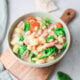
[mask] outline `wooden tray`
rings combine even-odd
[[[50,75],[55,69],[58,63],[49,67],[43,68],[36,68],[28,66],[25,65],[21,63],[17,60],[15,58],[10,52],[8,48],[2,55],[0,58],[0,60],[3,64],[6,69],[14,75],[17,79],[22,80],[47,80]],[[61,18],[67,25],[75,16],[75,11],[71,9],[69,9],[65,11]]]

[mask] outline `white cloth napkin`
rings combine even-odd
[[[8,16],[7,11],[7,0],[0,0],[0,44],[1,44],[4,38],[5,32],[6,34],[7,22],[7,14]]]
[[[54,0],[35,0],[36,7],[38,11],[49,12],[51,12],[57,10],[58,7],[57,7],[53,1]]]
[[[6,34],[5,34],[7,30],[7,21],[8,13],[7,4],[7,0],[0,0],[0,47],[2,43]],[[17,80],[13,75],[6,70],[4,68],[1,62],[0,64],[0,80]]]

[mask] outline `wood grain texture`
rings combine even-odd
[[[0,59],[0,60],[8,71],[12,73],[14,76],[20,80],[46,80],[50,75],[56,67],[58,65],[56,64],[54,65],[49,67],[43,68],[36,68],[28,66],[27,66],[23,64],[17,60],[16,59],[10,52],[8,48],[2,55]]]
[[[68,24],[75,18],[76,14],[76,11],[72,9],[67,9],[63,14],[61,17],[61,19],[65,22],[63,23]]]

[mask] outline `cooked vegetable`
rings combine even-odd
[[[47,62],[49,62],[55,60],[55,56],[51,55],[49,57],[48,55]]]
[[[40,26],[40,24],[36,21],[32,21],[30,24],[30,31],[33,32],[34,32],[36,26],[38,29]]]
[[[51,20],[48,18],[44,18],[42,22],[42,26],[49,26],[51,24]]]
[[[34,17],[31,17],[27,18],[27,21],[30,22],[31,20],[35,20],[35,18]]]
[[[24,41],[24,37],[21,35],[19,35],[19,41]]]
[[[54,28],[54,33],[55,31],[56,35],[61,36],[61,35],[65,35],[65,33],[64,28],[56,28],[55,30]]]
[[[26,45],[19,45],[18,50],[19,55],[17,55],[21,58],[24,53],[25,52],[27,48]]]
[[[39,57],[39,59],[42,59],[51,55],[54,53],[57,53],[58,51],[58,50],[54,45],[54,47],[46,49],[42,51],[43,55],[44,56]]]
[[[19,45],[16,44],[13,48],[13,52],[16,54],[18,54],[18,49]]]
[[[30,60],[35,63],[36,61],[37,60],[32,60],[38,56],[34,53],[32,53],[30,57]]]
[[[24,25],[24,32],[30,31],[29,30],[30,26],[29,22],[25,22]]]
[[[65,50],[67,46],[67,41],[63,46],[62,50],[64,51]]]
[[[51,35],[50,36],[46,38],[46,40],[47,42],[51,40],[52,39],[54,39],[54,37],[55,36]]]
[[[70,76],[65,73],[59,71],[58,73],[57,71],[57,74],[58,80],[72,80]]]
[[[57,28],[62,27],[63,27],[62,23],[58,22],[59,23],[56,23]]]

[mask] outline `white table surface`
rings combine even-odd
[[[76,18],[69,24],[69,28],[72,34],[73,39],[72,46],[65,57],[64,58],[57,67],[55,71],[49,79],[50,80],[57,80],[56,77],[56,72],[58,71],[62,71],[68,73],[73,79],[74,80],[79,80],[80,78],[80,14],[79,16],[80,12],[80,0],[55,0],[56,5],[60,8],[56,11],[52,13],[51,14],[55,15],[59,17],[60,17],[62,13],[63,13],[65,9],[70,8],[72,8],[76,10],[77,14]],[[35,6],[34,0],[9,0],[9,6],[8,4],[9,8],[9,25],[17,18],[22,15],[26,13],[36,11]],[[1,50],[2,52],[8,47],[7,44],[7,40],[6,37],[3,44],[0,48],[0,52]]]

